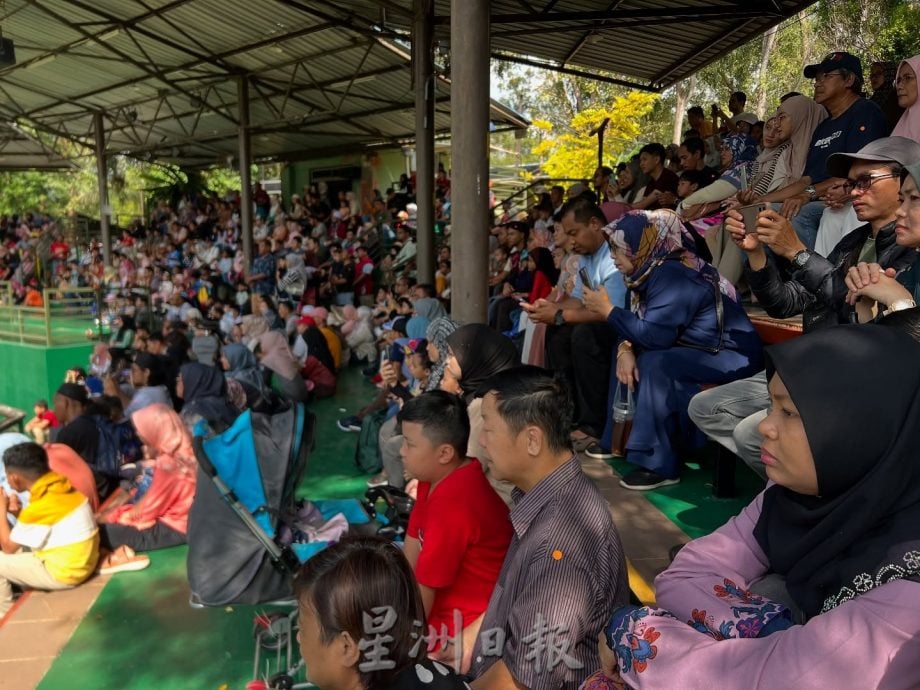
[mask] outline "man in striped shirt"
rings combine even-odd
[[[48,458],[44,448],[34,443],[22,443],[7,449],[2,458],[10,486],[17,492],[30,491],[29,505],[20,509],[18,498],[9,496],[0,488],[0,617],[13,605],[12,583],[43,591],[69,589],[83,582],[94,572],[98,558],[99,542],[98,530],[87,498],[73,488],[65,477],[50,470]],[[11,529],[6,518],[8,512],[19,515],[16,525]]]
[[[471,662],[474,690],[527,687],[533,690],[574,690],[599,667],[597,639],[610,611],[628,601],[628,584],[622,548],[606,502],[589,478],[584,475],[569,439],[573,405],[566,385],[544,370],[534,367],[521,367],[500,373],[489,382],[482,406],[483,426],[481,444],[487,452],[492,476],[515,484],[510,520],[515,531],[498,580],[481,623]]]

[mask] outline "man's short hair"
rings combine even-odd
[[[424,436],[435,446],[447,444],[454,448],[458,456],[462,458],[466,456],[470,431],[470,423],[466,405],[460,397],[444,391],[433,390],[407,401],[396,417],[400,425],[407,422],[420,424]]]
[[[602,175],[606,177],[609,177],[613,175],[613,169],[608,166],[602,166],[604,165],[600,166],[599,167]]]
[[[780,103],[782,103],[789,99],[793,97],[803,95],[799,92],[795,91],[791,91],[786,93],[780,97]]]
[[[679,176],[679,181],[686,181],[692,184],[696,184],[700,188],[705,186],[707,176],[705,172],[700,170],[687,170],[681,172]]]
[[[741,91],[736,91],[731,94],[731,97],[738,101],[743,107],[745,103],[746,105],[747,98],[746,94]]]
[[[15,445],[9,448],[4,452],[2,460],[7,472],[12,471],[23,475],[31,479],[37,479],[50,471],[49,463],[46,451],[42,446],[36,443],[29,442]]]
[[[702,107],[697,105],[691,107],[687,110],[687,114],[700,117],[705,117],[705,113]]]
[[[661,143],[653,142],[648,144],[647,144],[640,149],[640,154],[645,153],[651,155],[657,156],[662,163],[664,163],[666,159],[666,152],[664,147]]]
[[[701,155],[705,155],[705,142],[700,137],[688,137],[680,144],[691,153],[697,153]]]
[[[427,283],[418,283],[414,288],[414,289],[423,291],[425,297],[430,298],[437,298],[437,292],[435,286],[431,284]]]
[[[571,450],[570,429],[573,417],[574,407],[568,387],[561,377],[555,377],[545,369],[533,366],[522,366],[503,371],[490,379],[484,388],[496,397],[496,407],[499,415],[514,434],[519,434],[526,426],[536,426],[542,430],[548,447],[554,454]]]
[[[574,219],[576,223],[583,224],[588,224],[592,218],[596,218],[602,226],[606,226],[607,220],[602,211],[593,200],[581,195],[571,199],[564,204],[559,214],[560,220],[570,214],[574,214]]]
[[[564,195],[565,191],[564,187],[561,185],[554,185],[551,187],[551,191],[553,191],[561,195]]]

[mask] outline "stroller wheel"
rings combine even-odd
[[[290,624],[288,615],[280,612],[258,614],[254,621],[253,635],[261,647],[268,650],[277,650],[286,646],[290,635]]]
[[[269,680],[269,690],[293,690],[294,686],[294,679],[286,673],[282,672],[272,676]]]

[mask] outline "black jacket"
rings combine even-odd
[[[804,268],[798,268],[789,261],[769,253],[767,265],[759,271],[745,267],[745,276],[760,305],[774,318],[787,318],[802,313],[804,333],[832,325],[851,323],[854,319],[854,309],[844,301],[848,290],[844,281],[848,270],[857,263],[865,241],[871,234],[871,225],[865,224],[843,237],[827,258],[813,253]],[[912,265],[918,254],[911,249],[897,245],[893,222],[881,229],[876,237],[877,262],[884,268],[895,268],[898,272]]]

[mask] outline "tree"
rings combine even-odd
[[[538,121],[540,128],[552,135],[535,147],[534,154],[546,156],[541,168],[552,177],[590,178],[597,165],[597,149],[596,138],[589,133],[606,118],[610,118],[605,133],[605,160],[615,161],[634,149],[640,141],[641,130],[640,121],[651,109],[657,99],[656,95],[638,91],[633,91],[625,95],[619,96],[607,107],[588,107],[575,114],[566,127],[559,128],[547,121]]]

